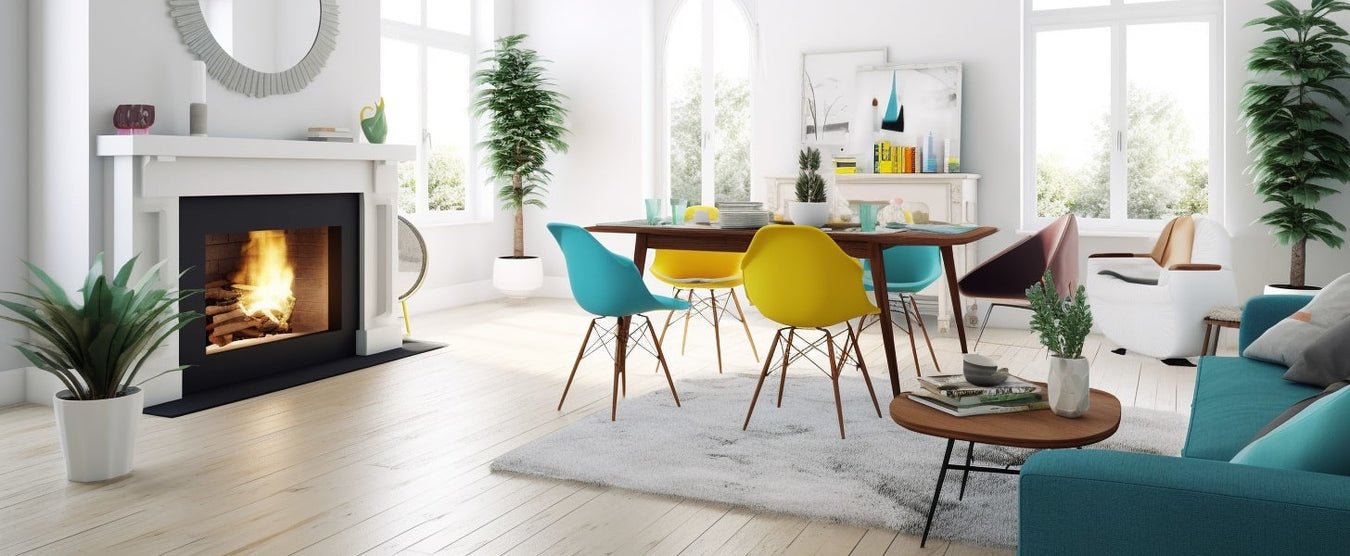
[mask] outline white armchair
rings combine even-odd
[[[1236,288],[1231,266],[1231,238],[1220,223],[1200,216],[1185,216],[1168,222],[1150,254],[1093,254],[1088,259],[1086,286],[1095,324],[1108,339],[1129,351],[1162,359],[1200,355],[1203,351],[1203,318],[1215,306],[1237,304]]]

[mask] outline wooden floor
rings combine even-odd
[[[0,554],[317,554],[755,554],[782,553],[937,555],[1013,554],[1013,550],[950,544],[936,538],[921,550],[916,537],[728,506],[488,471],[493,458],[596,411],[609,411],[609,363],[597,357],[585,361],[563,411],[554,408],[589,317],[568,300],[536,299],[525,301],[497,301],[414,317],[414,337],[448,343],[446,348],[296,388],[175,419],[144,417],[133,474],[104,484],[67,483],[50,407],[29,404],[0,408]],[[1112,346],[1096,335],[1088,340],[1093,386],[1112,392],[1126,405],[1187,412],[1195,369],[1164,366],[1156,361],[1108,353]],[[1044,379],[1048,363],[1031,332],[990,329],[978,349],[1026,378]],[[694,323],[686,355],[681,355],[677,328],[665,344],[676,379],[717,374],[710,328]],[[739,327],[723,331],[726,372],[759,372]],[[956,373],[961,359],[954,333],[934,337],[944,369]],[[629,396],[665,386],[658,374],[635,371],[629,379]],[[870,367],[885,369],[875,326],[862,339]],[[775,327],[754,313],[749,318],[762,352]],[[903,378],[911,383],[914,371],[904,335],[898,336]],[[888,391],[884,371],[877,371],[878,391]]]

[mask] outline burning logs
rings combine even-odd
[[[216,281],[206,285],[205,292],[206,303],[205,313],[210,322],[206,325],[209,342],[219,347],[223,347],[236,340],[289,332],[289,325],[284,318],[278,319],[273,311],[263,309],[249,313],[240,299],[244,292],[256,289],[246,284],[233,284],[223,281]]]

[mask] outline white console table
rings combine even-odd
[[[833,216],[847,212],[856,214],[857,203],[887,203],[898,196],[908,202],[921,202],[929,207],[931,220],[969,225],[977,225],[977,185],[980,175],[967,173],[949,173],[861,174],[827,174],[826,179],[832,184],[828,189]],[[795,199],[795,177],[768,177],[765,207],[784,215],[787,201]],[[950,324],[950,303],[944,279],[940,279],[916,295],[920,301],[926,301],[935,305],[940,331],[948,331]],[[957,246],[954,251],[956,272],[963,275],[977,264],[975,249],[971,246]],[[966,326],[977,326],[979,317],[974,302],[963,301]]]

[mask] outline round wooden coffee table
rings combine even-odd
[[[970,471],[1017,474],[1019,470],[971,465],[974,443],[1038,449],[1053,448],[1077,448],[1103,440],[1115,433],[1119,425],[1121,410],[1119,400],[1109,393],[1092,388],[1088,412],[1077,418],[1062,418],[1048,410],[956,417],[914,401],[904,392],[890,403],[890,414],[896,423],[909,430],[947,439],[946,450],[921,541],[921,548],[926,542],[947,470],[961,470],[963,474],[959,499],[963,498],[967,478]],[[970,442],[964,464],[951,463],[950,458],[957,440]]]

